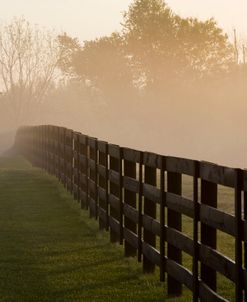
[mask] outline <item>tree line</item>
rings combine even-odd
[[[202,21],[196,18],[183,18],[175,14],[163,0],[134,0],[127,11],[123,15],[122,27],[121,31],[89,41],[82,42],[75,38],[65,33],[59,35],[31,24],[23,18],[16,18],[0,28],[0,75],[1,105],[8,113],[14,121],[13,125],[18,125],[38,115],[38,111],[42,112],[42,105],[52,98],[60,98],[62,94],[66,95],[66,91],[77,90],[94,110],[102,109],[106,111],[109,104],[115,108],[143,100],[160,99],[165,103],[167,96],[174,96],[179,89],[179,98],[182,90],[185,97],[187,92],[203,86],[207,83],[225,80],[240,71],[236,63],[233,43],[213,19]]]
[[[131,92],[136,91],[166,91],[180,84],[190,84],[196,81],[222,76],[231,70],[234,64],[234,48],[227,36],[214,20],[201,21],[196,18],[183,18],[173,13],[163,0],[135,0],[130,6],[128,11],[123,14],[122,31],[113,33],[109,36],[99,38],[91,41],[87,41],[82,44],[76,39],[65,34],[58,37],[60,46],[64,52],[59,65],[62,71],[71,76],[90,83],[93,88],[107,96],[115,95],[123,89]]]

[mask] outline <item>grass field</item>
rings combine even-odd
[[[75,203],[55,178],[51,177],[37,169],[33,169],[29,164],[21,159],[14,159],[0,158],[0,259],[0,301],[126,301],[164,301],[165,295],[164,284],[160,283],[155,275],[146,276],[142,275],[142,269],[135,259],[127,259],[123,257],[123,251],[121,246],[109,244],[109,235],[105,232],[98,232],[98,225],[96,221],[89,219],[87,212],[80,212]]]
[[[20,158],[0,158],[0,264],[0,301],[90,301],[191,301],[191,293],[185,289],[183,297],[174,299],[168,299],[166,294],[165,283],[160,283],[158,269],[155,274],[147,275],[142,275],[142,268],[135,258],[128,259],[123,257],[123,247],[109,243],[109,233],[98,231],[98,224],[95,220],[89,219],[87,211],[80,211],[76,203],[54,177],[49,176],[38,169],[32,168],[27,162]],[[233,302],[234,287],[223,278],[219,278],[219,292]],[[221,251],[226,252],[229,257],[233,257],[233,241],[227,238],[222,234],[219,244]],[[183,219],[183,229],[189,234],[191,230],[191,223],[190,219]],[[191,257],[183,255],[184,265],[191,267]],[[230,203],[232,196],[228,191],[223,190],[222,193]],[[185,194],[189,192],[190,183],[185,181]]]

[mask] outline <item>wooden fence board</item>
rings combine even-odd
[[[235,170],[231,168],[221,166],[211,163],[205,162],[201,162],[200,165],[200,170],[199,175],[200,173],[200,178],[204,179],[206,181],[234,188],[235,184]]]
[[[200,218],[201,222],[213,228],[218,229],[230,235],[235,236],[235,220],[234,216],[223,212],[217,209],[207,205],[201,204],[200,207]]]
[[[178,195],[175,193],[169,192],[167,192],[165,193],[166,197],[166,204],[167,208],[174,211],[192,218],[194,217],[194,204],[192,200],[185,198],[180,195]]]
[[[194,175],[194,162],[193,160],[180,158],[174,157],[169,157],[171,156],[167,157],[166,158],[166,170],[170,172],[172,172],[189,175],[192,176]]]

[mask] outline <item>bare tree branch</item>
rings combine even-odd
[[[37,26],[32,26],[24,18],[15,18],[10,23],[0,27],[0,89],[4,95],[12,112],[17,126],[18,125],[29,118],[31,106],[41,104],[47,91],[54,80],[56,76],[56,70],[60,56],[60,49],[58,46],[56,36],[51,32],[41,29]]]

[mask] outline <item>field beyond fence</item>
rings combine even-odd
[[[152,273],[157,266],[160,271],[160,281],[167,283],[167,291],[169,296],[181,296],[184,286],[190,290],[194,301],[241,301],[246,300],[247,280],[247,171],[220,166],[211,163],[167,156],[125,148],[96,139],[63,127],[45,126],[23,127],[17,131],[14,148],[34,165],[57,177],[80,204],[82,209],[88,209],[91,217],[99,220],[99,229],[109,230],[111,242],[117,242],[124,245],[125,257],[136,256],[138,261],[143,263],[143,273]]]

